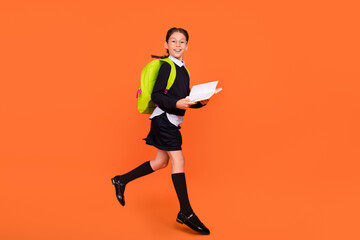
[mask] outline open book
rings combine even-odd
[[[205,100],[210,98],[215,94],[222,90],[222,88],[215,89],[219,81],[212,81],[214,82],[203,83],[205,84],[200,84],[193,86],[190,92],[189,96],[185,97],[187,98],[194,102]]]

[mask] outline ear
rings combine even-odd
[[[186,44],[185,50],[188,50],[188,44]]]
[[[165,41],[164,45],[167,50],[168,48],[168,43]]]

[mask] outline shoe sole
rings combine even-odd
[[[183,224],[183,221],[182,221],[178,218],[177,217],[176,221],[181,224]]]
[[[208,235],[211,233],[209,232],[210,233],[204,232],[200,232],[195,229],[192,228],[188,226],[189,228],[199,233],[199,234]],[[184,223],[181,219],[177,218],[176,221],[181,224],[185,224]]]

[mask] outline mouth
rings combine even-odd
[[[177,53],[180,53],[181,51],[181,49],[174,49],[173,51]]]

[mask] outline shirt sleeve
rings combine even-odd
[[[190,108],[200,108],[206,105],[207,104],[203,105],[199,102],[198,102],[195,104],[190,106]]]
[[[157,79],[155,83],[151,97],[152,101],[156,104],[161,108],[170,109],[177,109],[176,106],[178,99],[171,97],[164,93],[167,85],[168,79],[170,74],[171,68],[170,64],[169,64],[165,62],[160,67]]]

